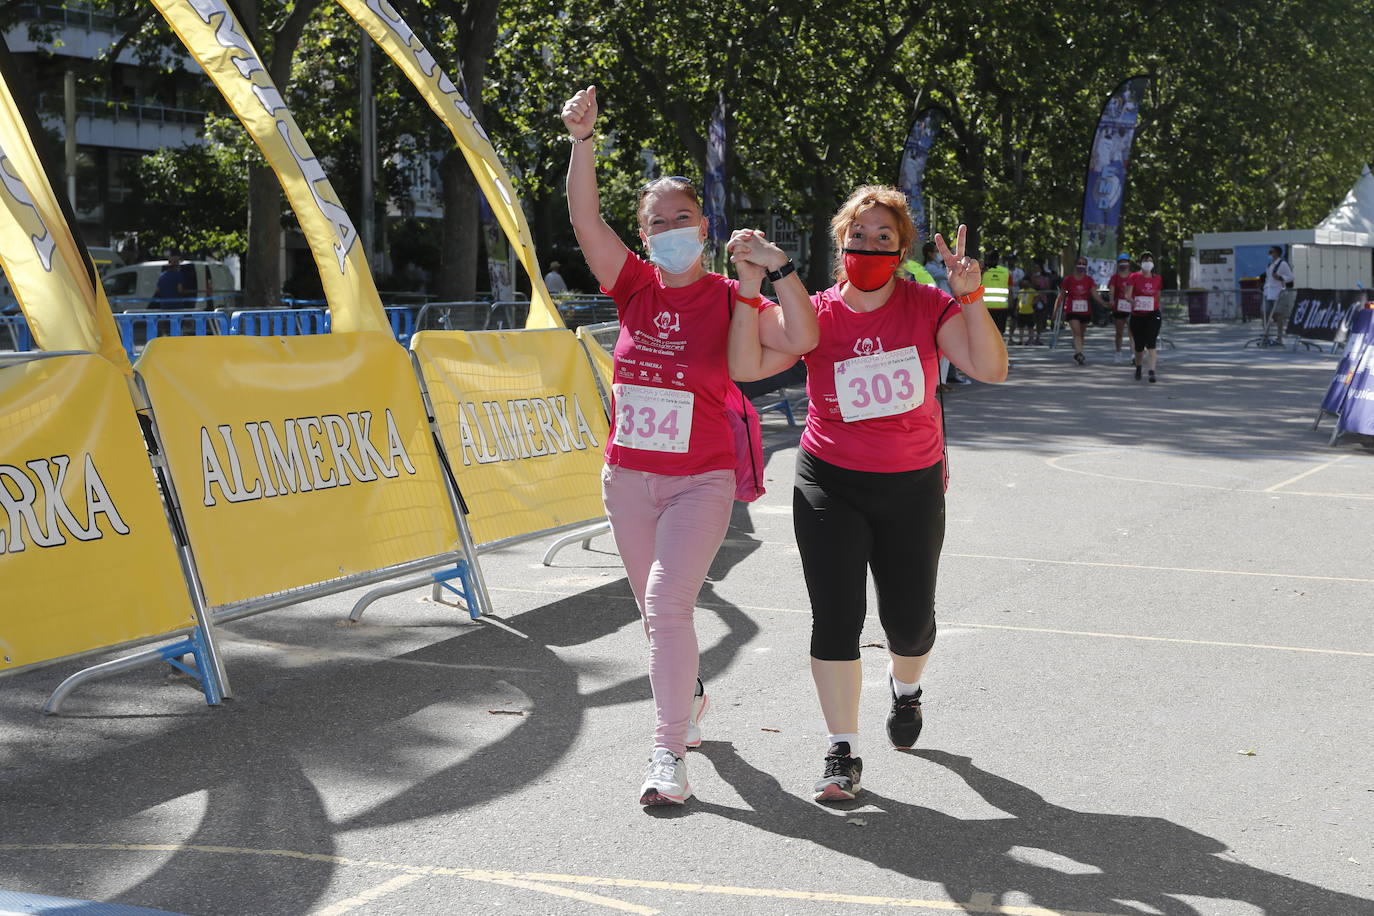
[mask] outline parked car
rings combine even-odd
[[[237,298],[232,275],[227,266],[220,262],[195,260],[182,262],[183,285],[187,290],[186,296],[180,300],[154,301],[158,279],[167,266],[167,260],[158,260],[139,263],[110,271],[102,278],[106,294],[115,312],[141,310],[170,311],[210,310],[220,307],[234,307]]]

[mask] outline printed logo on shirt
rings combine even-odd
[[[668,338],[670,332],[675,332],[680,331],[680,315],[677,313],[672,313],[665,311],[657,316],[653,322],[659,329],[659,337],[663,339]]]
[[[885,352],[880,337],[858,339],[854,346],[853,351],[856,355],[863,356],[870,356],[875,354]]]

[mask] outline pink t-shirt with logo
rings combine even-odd
[[[1131,302],[1125,298],[1125,289],[1129,284],[1129,275],[1124,276],[1119,273],[1113,273],[1107,284],[1115,312],[1131,312]]]
[[[1157,274],[1152,274],[1148,277],[1138,271],[1131,274],[1128,280],[1128,284],[1132,290],[1132,312],[1138,314],[1160,312],[1160,292],[1162,288],[1162,277]],[[1146,302],[1147,298],[1153,301]]]
[[[1076,317],[1088,317],[1091,313],[1091,304],[1096,283],[1092,277],[1086,274],[1080,276],[1076,274],[1065,277],[1061,284],[1061,289],[1066,293],[1064,308],[1065,316]]]
[[[812,296],[820,332],[820,344],[804,357],[808,371],[807,390],[810,403],[800,445],[813,456],[836,466],[854,470],[893,473],[928,468],[942,459],[943,441],[939,406],[935,396],[939,362],[936,335],[942,324],[962,310],[952,297],[934,287],[899,279],[892,295],[882,307],[867,313],[856,312],[843,302],[838,285]],[[909,409],[901,409],[915,400],[920,402]]]
[[[607,464],[665,475],[681,476],[735,468],[734,437],[725,414],[725,397],[728,385],[727,342],[732,304],[738,282],[711,272],[686,287],[664,287],[655,266],[630,252],[615,283],[606,293],[616,302],[621,328],[613,353],[614,363],[611,433],[605,452]]]

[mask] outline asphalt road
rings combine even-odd
[[[343,595],[236,622],[221,635],[237,698],[209,710],[189,682],[148,666],[78,692],[60,718],[41,716],[42,702],[72,664],[0,682],[0,888],[193,914],[697,913],[800,914],[911,912],[1146,914],[1374,914],[1374,451],[1310,428],[1335,360],[1327,354],[1242,350],[1245,328],[1175,328],[1155,386],[1110,363],[1106,333],[1090,335],[1087,367],[1073,366],[1066,351],[1016,350],[1008,384],[960,386],[947,400],[952,476],[939,598],[940,637],[924,682],[926,730],[912,753],[884,748],[883,634],[872,618],[865,634],[864,793],[848,808],[822,808],[809,799],[824,751],[824,730],[807,669],[808,607],[791,531],[789,486],[799,432],[766,413],[770,491],[758,504],[737,504],[734,524],[699,600],[698,629],[712,706],[688,766],[697,797],[680,810],[641,810],[636,796],[653,729],[643,632],[609,537],[567,549],[546,569],[537,543],[483,559],[498,613],[480,623],[418,591],[379,601],[357,627],[340,626],[355,595]]]

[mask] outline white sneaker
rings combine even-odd
[[[640,804],[647,806],[670,805],[681,805],[693,794],[688,781],[685,759],[676,756],[667,748],[655,748],[651,756],[641,791]]]
[[[705,691],[703,682],[698,678],[696,684],[696,692],[693,699],[685,744],[687,748],[698,748],[702,742],[702,738],[699,723],[709,706],[709,699]]]
[[[1121,364],[1124,359],[1122,351],[1115,351],[1114,354],[1114,360],[1113,360],[1115,364]]]

